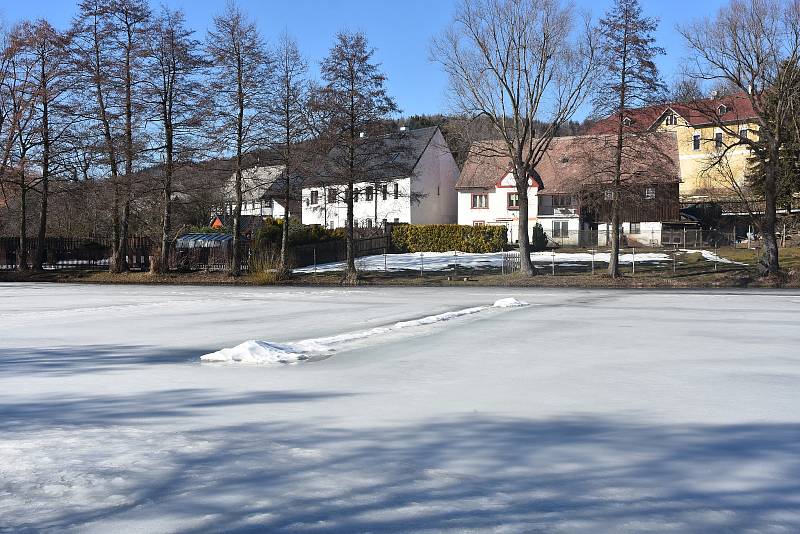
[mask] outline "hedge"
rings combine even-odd
[[[507,241],[506,230],[505,226],[473,226],[449,224],[433,225],[420,225],[400,224],[392,226],[391,234],[392,246],[399,252],[444,252],[454,250],[465,252],[478,253],[497,252],[502,250]]]

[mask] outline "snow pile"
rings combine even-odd
[[[522,307],[530,305],[526,302],[518,300],[512,297],[500,299],[493,304],[493,307],[498,308],[505,308]]]
[[[227,348],[201,356],[201,362],[257,364],[293,364],[324,354],[334,352],[336,348],[361,340],[402,330],[429,325],[479,313],[494,308],[512,308],[528,306],[528,303],[509,297],[497,300],[492,306],[479,306],[427,316],[411,320],[397,322],[390,326],[372,328],[368,330],[351,332],[325,337],[302,340],[296,342],[284,343],[256,340],[248,340],[232,348]]]
[[[254,364],[294,363],[308,358],[307,354],[290,345],[257,340],[248,340],[232,348],[222,349],[216,352],[201,356],[201,360],[208,362],[230,362]]]

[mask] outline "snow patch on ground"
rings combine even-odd
[[[747,265],[744,263],[735,261],[722,257],[711,251],[705,250],[685,249],[681,249],[681,252],[690,253],[701,254],[706,261],[714,262],[719,263],[741,265]]]
[[[356,260],[357,268],[362,271],[385,271],[389,272],[408,271],[447,271],[460,268],[473,269],[501,268],[504,261],[504,253],[467,253],[450,251],[448,252],[434,252],[394,254],[367,256]],[[531,252],[531,261],[543,268],[552,263],[565,267],[581,266],[592,262],[592,253],[552,252]],[[631,264],[634,260],[638,263],[671,261],[671,257],[664,253],[652,253],[621,254],[620,255],[620,264]],[[312,266],[295,269],[296,273],[331,272],[344,270],[344,261],[317,265],[316,269]],[[594,261],[600,263],[609,263],[609,253],[595,253]]]
[[[512,308],[528,306],[528,303],[512,297],[497,300],[492,306],[479,306],[427,316],[407,321],[401,321],[389,326],[377,327],[368,330],[351,332],[325,337],[302,340],[297,342],[281,343],[257,340],[248,340],[232,348],[226,348],[201,356],[201,362],[257,364],[293,364],[332,352],[348,343],[407,329],[425,326],[479,313],[492,308]]]

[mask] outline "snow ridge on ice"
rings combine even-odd
[[[497,300],[492,306],[479,306],[427,316],[417,319],[398,322],[390,326],[378,327],[363,331],[349,332],[332,336],[310,339],[287,343],[256,340],[248,340],[232,348],[227,348],[201,356],[201,362],[212,362],[258,364],[291,364],[310,359],[313,356],[333,352],[336,346],[392,332],[451,320],[459,317],[475,314],[493,308],[510,308],[526,306],[529,304],[511,297]]]

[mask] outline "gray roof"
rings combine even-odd
[[[248,202],[262,199],[283,197],[284,191],[285,165],[270,165],[266,166],[255,166],[242,171],[242,185],[243,201]],[[225,198],[229,201],[233,200],[235,196],[234,190],[235,186],[235,174],[231,174],[225,186]],[[300,198],[300,189],[297,185],[299,181],[295,179],[290,182],[293,197]]]
[[[381,147],[373,143],[368,149],[373,153],[365,155],[361,163],[365,170],[365,181],[374,180],[385,180],[410,176],[438,130],[438,125],[437,126],[395,132],[381,136]],[[310,178],[306,185],[321,185],[334,183],[338,181],[328,169],[321,168],[318,175]],[[329,154],[327,159],[329,163],[336,160],[337,149],[333,149]]]

